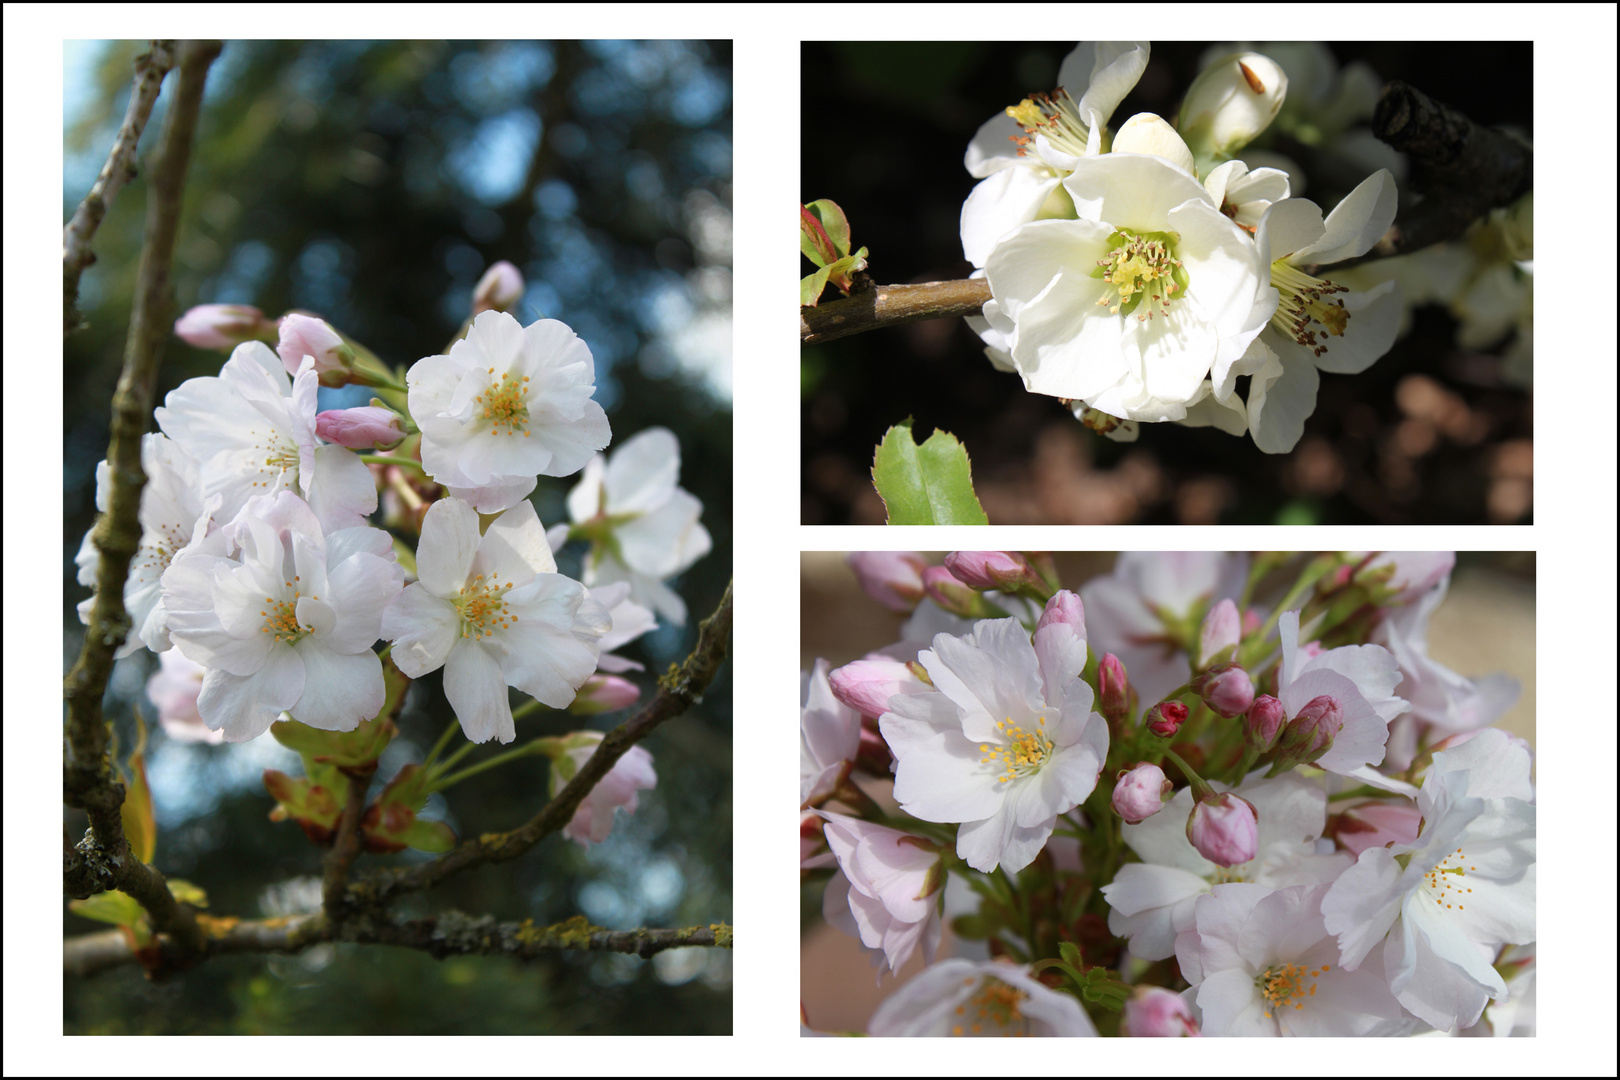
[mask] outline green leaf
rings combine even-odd
[[[456,844],[455,834],[445,822],[416,819],[400,836],[410,847],[432,853],[441,853],[451,850]]]
[[[145,911],[133,897],[121,891],[109,890],[86,899],[70,901],[68,909],[83,917],[122,926],[135,927],[145,916]]]
[[[801,280],[801,307],[808,306],[817,306],[821,294],[824,290],[831,271],[831,266],[824,266],[812,274],[805,277]]]
[[[988,525],[987,517],[973,490],[970,463],[966,450],[951,434],[937,429],[920,447],[914,441],[911,417],[889,429],[876,450],[872,474],[875,487],[887,507],[889,525],[942,524]]]
[[[849,254],[851,246],[850,228],[846,216],[839,206],[831,200],[822,199],[812,202],[806,207],[818,220],[826,235],[830,240],[838,256],[845,256]]]
[[[836,261],[842,253],[837,250],[832,239],[827,233],[818,216],[809,207],[801,205],[801,251],[815,266],[824,267]]]

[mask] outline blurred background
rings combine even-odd
[[[1517,523],[1531,520],[1530,284],[1483,232],[1406,270],[1401,285],[1414,305],[1405,338],[1360,376],[1323,374],[1317,408],[1293,454],[1265,455],[1249,439],[1172,424],[1143,424],[1138,443],[1115,444],[1082,428],[1055,398],[1026,393],[1016,375],[994,371],[963,319],[939,319],[863,334],[801,349],[802,521],[807,524],[882,523],[885,512],[869,480],[873,451],[887,427],[913,414],[919,442],[935,426],[957,435],[971,455],[976,490],[992,523]],[[1050,91],[1072,43],[804,43],[801,200],[833,199],[849,216],[853,244],[870,248],[870,272],[880,285],[968,277],[958,235],[961,205],[976,182],[961,164],[969,141],[983,122],[1034,91]],[[1530,43],[1386,43],[1277,46],[1279,63],[1284,49],[1315,58],[1312,79],[1292,78],[1283,114],[1244,158],[1257,165],[1260,151],[1284,154],[1303,168],[1310,185],[1301,194],[1327,210],[1377,167],[1391,167],[1406,202],[1412,194],[1404,164],[1365,130],[1379,85],[1398,77],[1487,126],[1505,125],[1529,136],[1532,104]],[[1150,66],[1114,115],[1112,128],[1140,110],[1172,118],[1210,47],[1206,42],[1153,42]]]
[[[197,303],[250,303],[273,317],[292,307],[318,312],[393,365],[441,352],[468,313],[471,289],[490,262],[516,263],[529,285],[514,314],[525,324],[543,316],[566,321],[590,346],[615,445],[653,424],[673,429],[683,450],[681,485],[699,497],[715,549],[673,583],[691,610],[686,627],[663,626],[623,650],[655,674],[685,656],[728,582],[731,564],[731,59],[729,42],[248,42],[229,42],[210,74],[175,263],[177,313]],[[67,1033],[731,1033],[730,953],[719,949],[676,949],[654,958],[569,954],[524,966],[502,958],[448,958],[374,946],[319,946],[295,957],[224,957],[156,986],[133,965],[63,984]],[[394,907],[406,917],[449,908],[545,925],[579,913],[610,929],[731,922],[731,676],[728,664],[701,704],[647,739],[660,781],[605,843],[586,850],[555,836],[515,863],[484,868]],[[267,737],[229,748],[175,743],[155,732],[147,756],[160,827],[156,865],[205,888],[213,914],[255,918],[311,909],[318,901],[319,852],[293,823],[269,823],[264,768],[301,773],[297,758]],[[81,646],[73,556],[94,519],[94,465],[106,452],[109,403],[122,352],[143,224],[145,188],[139,180],[124,188],[93,242],[100,261],[82,277],[81,308],[89,324],[64,347],[64,670]],[[128,102],[133,60],[144,42],[66,43],[64,222],[95,180]],[[431,801],[423,816],[446,820],[459,835],[515,827],[545,802],[546,766],[530,760],[481,774]],[[416,684],[378,778],[425,754],[450,715],[437,673]],[[124,754],[135,744],[134,709],[154,717],[143,688],[157,660],[143,650],[116,665],[107,705]],[[188,377],[216,375],[225,358],[169,339],[157,400]],[[520,738],[619,723],[623,712],[585,721],[554,713],[520,721]],[[567,519],[562,500],[576,480],[543,478],[534,500],[544,524]],[[321,409],[366,403],[364,389],[321,390]],[[143,162],[154,147],[171,88],[167,85],[141,144]],[[577,544],[558,554],[560,570],[579,576]],[[65,935],[106,929],[66,913]],[[66,812],[68,834],[82,835],[84,815]],[[422,858],[408,853],[361,864]]]
[[[1459,552],[1448,595],[1430,620],[1429,655],[1462,675],[1474,677],[1503,671],[1521,682],[1521,698],[1495,725],[1535,745],[1536,691],[1535,552]],[[898,971],[876,982],[869,952],[857,940],[825,923],[821,914],[827,872],[821,871],[803,884],[801,899],[801,999],[813,1029],[863,1032],[876,1005],[924,967],[920,952]],[[801,554],[801,620],[800,669],[809,672],[819,658],[836,667],[896,642],[904,618],[867,598],[840,553],[806,552]],[[1091,578],[1110,573],[1117,555],[1106,552],[1054,552],[1063,587],[1075,590]],[[861,788],[892,809],[892,783],[860,775]],[[948,920],[938,957],[951,956],[952,938]],[[940,564],[944,553],[923,553],[931,564]]]

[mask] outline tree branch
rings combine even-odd
[[[591,757],[580,768],[572,780],[528,822],[511,832],[486,834],[463,842],[442,856],[416,867],[381,870],[350,886],[353,903],[372,908],[399,894],[429,889],[451,876],[491,862],[504,862],[519,857],[545,837],[567,825],[586,796],[626,751],[665,721],[679,715],[698,702],[727,655],[732,615],[732,587],[729,583],[714,613],[700,624],[697,644],[684,662],[660,679],[660,691],[631,718],[607,733]]]
[[[166,74],[173,68],[175,60],[175,41],[152,40],[149,51],[136,57],[133,89],[124,119],[107,160],[88,194],[78,207],[64,231],[64,337],[84,325],[76,306],[81,273],[97,260],[89,245],[117,193],[126,182],[137,175],[135,160],[138,144]]]
[[[668,949],[688,946],[732,948],[732,927],[724,923],[675,929],[605,930],[578,916],[553,926],[535,927],[532,921],[498,922],[491,916],[473,917],[454,910],[430,917],[396,923],[364,921],[336,928],[321,914],[253,921],[205,917],[204,955],[247,954],[295,954],[316,943],[336,941],[391,945],[422,950],[439,959],[452,955],[502,955],[525,961],[563,950],[620,952],[648,958]],[[66,975],[86,976],[136,960],[123,933],[115,929],[63,940],[63,968]],[[163,971],[174,945],[165,935],[158,939],[158,969]],[[192,962],[196,957],[175,955],[175,961]]]
[[[869,330],[927,319],[976,315],[991,297],[989,285],[984,278],[879,286],[870,291],[801,309],[801,346],[820,343]]]
[[[162,348],[172,320],[171,266],[193,136],[208,69],[222,46],[217,42],[186,42],[179,47],[180,79],[152,168],[145,235],[123,365],[113,400],[108,459],[110,476],[108,505],[92,533],[99,556],[96,594],[80,654],[64,681],[67,706],[63,802],[88,812],[91,827],[75,849],[78,859],[65,859],[65,891],[80,898],[108,889],[121,889],[137,899],[151,915],[155,928],[194,942],[198,932],[189,910],[176,903],[161,874],[132,856],[119,814],[126,793],[107,755],[109,738],[101,705],[117,648],[127,639],[131,623],[123,598],[129,564],[140,543],[139,504],[146,477],[141,465],[141,443],[151,412]]]

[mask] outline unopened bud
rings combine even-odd
[[[1285,708],[1277,698],[1268,694],[1264,694],[1255,698],[1245,717],[1244,725],[1246,746],[1257,755],[1269,751],[1276,743],[1287,722]]]
[[[1343,711],[1339,702],[1330,695],[1322,695],[1309,701],[1287,725],[1278,740],[1276,748],[1277,757],[1270,772],[1274,776],[1300,764],[1311,764],[1333,746],[1335,738],[1342,727]]]
[[[928,564],[919,553],[911,552],[854,552],[847,556],[847,561],[867,596],[893,611],[907,614],[913,610],[924,594],[922,575]]]
[[[592,715],[627,708],[639,700],[640,690],[636,685],[618,676],[599,674],[589,677],[580,688],[574,700],[569,706],[569,711],[577,715]]]
[[[389,449],[398,445],[406,436],[400,415],[380,404],[349,409],[324,411],[316,415],[316,435],[325,441],[338,444],[354,450]]]
[[[944,560],[945,566],[958,581],[977,589],[992,589],[1009,593],[1029,586],[1040,587],[1045,583],[1023,555],[1017,552],[996,551],[988,552],[956,551],[948,553]]]
[[[1234,660],[1241,637],[1241,620],[1235,603],[1230,599],[1223,599],[1213,606],[1206,615],[1201,626],[1198,671]]]
[[[949,613],[964,617],[972,617],[982,612],[984,604],[979,592],[957,578],[945,566],[929,566],[921,573],[925,592],[941,608]]]
[[[830,671],[828,681],[834,697],[843,704],[867,717],[878,718],[888,711],[889,700],[894,694],[922,692],[927,689],[913,674],[906,662],[875,654]]]
[[[1179,116],[1180,132],[1197,157],[1230,157],[1265,130],[1280,110],[1286,94],[1288,80],[1281,67],[1269,58],[1256,52],[1230,55],[1210,65],[1196,78],[1186,94]]]
[[[246,305],[222,304],[205,304],[188,309],[175,323],[175,333],[183,340],[195,347],[226,352],[247,341],[273,338],[276,330],[274,321],[266,319],[259,309]]]
[[[1112,142],[1112,151],[1156,155],[1189,174],[1194,173],[1194,157],[1187,144],[1171,125],[1154,113],[1139,113],[1127,120],[1119,129]]]
[[[1125,666],[1115,654],[1107,653],[1098,666],[1098,711],[1111,721],[1130,714],[1132,710],[1129,700],[1132,693]]]
[[[1172,793],[1173,785],[1157,765],[1142,763],[1129,770],[1120,770],[1112,796],[1112,805],[1124,820],[1134,825],[1157,813]]]
[[[525,284],[522,274],[512,263],[502,260],[491,265],[475,287],[472,299],[472,312],[474,316],[486,310],[508,311],[519,302],[523,295]]]
[[[1225,792],[1196,803],[1186,825],[1186,837],[1201,856],[1218,865],[1232,867],[1251,861],[1257,853],[1257,812],[1252,804],[1231,792]]]
[[[355,361],[355,352],[330,325],[321,319],[294,312],[281,318],[276,352],[290,375],[297,373],[304,357],[313,357],[315,369],[323,386],[341,386],[347,383]]]
[[[1366,588],[1374,602],[1386,607],[1401,606],[1415,602],[1448,577],[1455,565],[1455,552],[1383,552],[1355,570],[1352,581]]]
[[[1227,664],[1203,673],[1194,680],[1193,687],[1208,707],[1224,718],[1231,719],[1246,713],[1254,702],[1254,685],[1248,673],[1238,664]]]
[[[1189,711],[1186,705],[1178,701],[1164,701],[1151,708],[1144,717],[1144,723],[1153,734],[1168,738],[1174,736],[1188,717]]]
[[[1199,1028],[1182,996],[1165,988],[1152,986],[1137,986],[1134,997],[1125,1001],[1119,1032],[1126,1037],[1202,1037]]]

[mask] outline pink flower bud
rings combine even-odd
[[[1340,845],[1358,857],[1365,849],[1387,846],[1392,843],[1409,844],[1416,840],[1421,822],[1421,812],[1413,801],[1404,799],[1396,802],[1369,802],[1351,808],[1338,815],[1334,833]]]
[[[1153,734],[1168,738],[1176,734],[1180,727],[1187,720],[1189,711],[1187,706],[1178,701],[1162,702],[1150,709],[1144,718],[1144,723]]]
[[[1161,987],[1138,986],[1134,997],[1125,1002],[1120,1028],[1121,1034],[1128,1037],[1201,1037],[1201,1032],[1186,1003],[1180,995]]]
[[[227,352],[243,342],[269,336],[274,331],[274,323],[265,319],[261,311],[253,306],[226,304],[207,304],[194,307],[185,312],[175,324],[175,334],[194,347]]]
[[[1294,763],[1307,764],[1316,760],[1331,747],[1342,726],[1343,710],[1338,700],[1328,695],[1321,695],[1306,704],[1284,730],[1277,744],[1282,756],[1291,759]]]
[[[995,551],[988,552],[958,551],[945,555],[944,564],[958,580],[976,589],[992,589],[1010,592],[1027,585],[1041,585],[1043,581],[1023,555],[1017,552]]]
[[[1257,754],[1266,752],[1274,746],[1287,721],[1284,705],[1276,697],[1269,695],[1260,695],[1253,702],[1245,717],[1245,731],[1246,745]]]
[[[1113,807],[1125,821],[1133,824],[1138,823],[1157,813],[1173,791],[1173,785],[1157,765],[1142,763],[1129,770],[1120,770],[1112,796]]]
[[[1037,631],[1050,626],[1060,625],[1072,628],[1081,640],[1087,637],[1083,604],[1079,596],[1069,590],[1058,590],[1047,602],[1037,624]]]
[[[929,566],[921,573],[925,592],[940,607],[947,612],[961,616],[972,616],[981,605],[979,593],[953,576],[945,566]]]
[[[828,679],[834,697],[843,704],[867,717],[878,718],[888,711],[889,698],[898,693],[920,692],[926,689],[903,661],[874,654],[862,660],[852,662],[830,672]]]
[[[908,613],[914,609],[924,593],[922,576],[927,564],[920,554],[912,552],[855,552],[846,557],[863,590],[872,599],[895,612]]]
[[[1385,606],[1401,606],[1412,603],[1449,576],[1455,564],[1455,552],[1382,552],[1355,571],[1353,581],[1368,588],[1375,600]]]
[[[1218,865],[1230,867],[1251,861],[1257,853],[1257,813],[1252,803],[1230,792],[1224,792],[1197,803],[1189,816],[1186,831],[1187,839],[1203,857]]]
[[[474,316],[486,310],[508,311],[519,302],[523,295],[525,284],[522,274],[512,263],[502,260],[491,265],[475,287],[472,299],[472,312]]]
[[[1255,696],[1252,680],[1244,669],[1236,664],[1227,664],[1208,671],[1198,677],[1193,685],[1206,705],[1222,717],[1229,719],[1245,714],[1253,703]]]
[[[401,417],[390,409],[379,406],[365,406],[347,409],[324,411],[316,415],[316,434],[325,441],[338,444],[354,450],[389,449],[399,444],[406,436]]]
[[[1107,653],[1099,664],[1098,673],[1099,690],[1098,701],[1098,711],[1111,721],[1130,712],[1129,699],[1130,689],[1125,665],[1113,653]]]
[[[280,323],[277,353],[289,373],[296,374],[305,356],[313,356],[315,371],[323,377],[321,385],[343,385],[354,364],[354,353],[332,327],[321,319],[297,313],[289,313],[283,317]],[[342,375],[341,381],[332,377]]]
[[[574,715],[592,715],[627,708],[639,700],[640,690],[636,685],[618,676],[598,674],[587,679],[568,708]]]
[[[1230,599],[1223,599],[1210,609],[1202,624],[1200,632],[1199,669],[1202,670],[1234,658],[1241,636],[1241,620],[1235,603]]]

